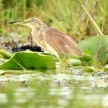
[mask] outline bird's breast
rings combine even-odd
[[[44,41],[43,37],[42,37],[40,32],[31,31],[33,32],[31,33],[33,37],[33,39],[40,47],[45,48],[46,47]]]

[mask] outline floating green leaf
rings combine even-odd
[[[81,65],[81,61],[78,59],[70,59],[70,63],[72,66],[76,66]]]
[[[20,52],[16,53],[13,57],[1,65],[0,66],[1,69],[55,69],[55,63],[53,59],[51,58],[53,57],[47,56],[42,54],[29,51],[24,51],[26,52]]]
[[[93,72],[93,69],[88,66],[87,66],[83,68],[84,71],[89,72]]]

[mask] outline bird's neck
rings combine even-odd
[[[42,31],[46,28],[48,27],[45,25],[40,25],[35,27],[35,31],[38,33],[42,33]]]
[[[45,25],[38,25],[34,27],[33,26],[31,34],[34,36],[37,35],[39,38],[41,35],[42,31],[46,28],[48,27]]]

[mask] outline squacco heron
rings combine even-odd
[[[49,27],[39,19],[34,17],[23,21],[18,21],[10,22],[10,24],[20,24],[25,25],[31,28],[31,35],[32,35],[34,40],[38,45],[44,49],[45,49],[52,53],[57,57],[59,58],[61,64],[66,61],[62,61],[61,63],[60,55],[64,55],[62,56],[66,58],[65,55],[67,56],[68,55],[73,55],[78,57],[82,57],[83,56],[83,52],[79,49],[77,43],[72,39],[71,38],[71,37],[56,29],[51,27]]]

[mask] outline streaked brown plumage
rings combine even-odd
[[[10,22],[10,24],[20,24],[25,25],[31,28],[32,32],[31,30],[31,33],[33,37],[35,42],[41,47],[49,51],[50,52],[52,52],[55,56],[59,57],[59,54],[68,55],[72,55],[80,57],[83,56],[83,52],[79,49],[75,41],[69,37],[69,36],[58,30],[54,28],[48,27],[39,19],[34,17],[23,21],[20,21]]]
[[[82,56],[82,51],[80,50],[75,42],[76,41],[73,41],[70,37],[58,30],[57,29],[48,27],[49,28],[44,29],[42,33],[42,36],[47,43],[54,49],[55,49],[56,52],[60,54],[69,55]]]

